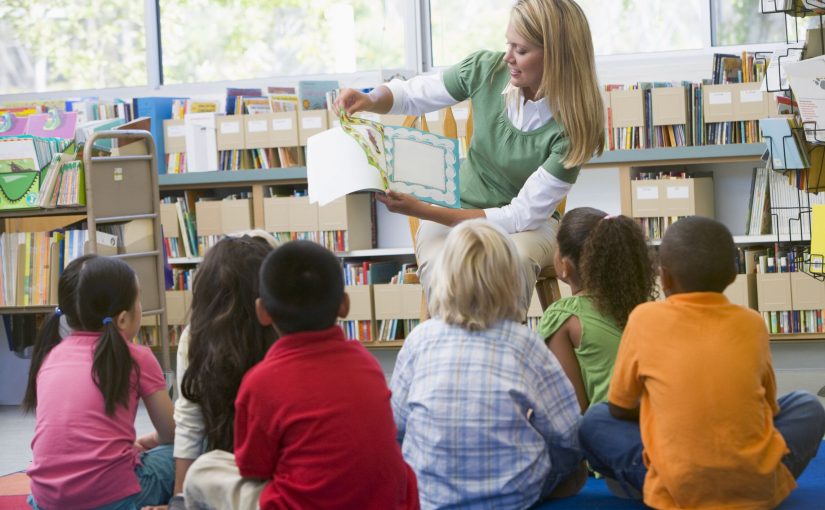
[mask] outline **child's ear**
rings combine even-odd
[[[674,285],[674,280],[672,274],[665,267],[660,265],[659,270],[662,290],[666,297],[673,293]]]
[[[269,313],[266,309],[261,299],[262,298],[256,298],[255,305],[255,309],[257,318],[260,324],[265,327],[273,326],[273,320]]]
[[[118,314],[114,319],[116,325],[119,330],[123,331],[127,329],[129,322],[130,317],[129,315],[129,311],[124,310]]]
[[[338,317],[343,319],[347,317],[350,309],[350,299],[346,291],[343,295],[338,311]]]

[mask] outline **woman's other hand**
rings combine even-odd
[[[372,101],[369,95],[350,88],[346,88],[339,91],[338,96],[333,105],[334,112],[337,116],[342,109],[349,115],[353,114],[360,111],[369,111],[372,105]]]
[[[424,202],[409,194],[389,190],[385,193],[376,193],[375,195],[377,200],[385,205],[389,211],[394,213],[403,214],[408,216],[421,217],[424,207],[428,207]]]

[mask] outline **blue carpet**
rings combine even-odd
[[[591,477],[578,495],[571,498],[549,502],[536,507],[532,510],[580,510],[585,509],[596,510],[639,510],[648,508],[640,502],[625,500],[614,497],[607,488],[604,480],[597,480]],[[824,507],[823,500],[825,496],[825,444],[820,447],[818,456],[813,459],[797,482],[798,486],[783,503],[776,510],[810,510]]]

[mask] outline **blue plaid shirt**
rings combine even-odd
[[[542,494],[548,479],[569,474],[582,459],[577,434],[581,417],[574,390],[558,362],[536,333],[515,322],[503,321],[484,331],[473,332],[433,318],[413,330],[399,353],[391,381],[393,410],[404,457],[416,472],[422,509],[455,507],[468,508],[523,509],[536,502]]]

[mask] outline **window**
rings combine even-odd
[[[47,0],[4,0],[0,5],[0,31],[2,38],[0,45],[0,94],[57,90],[88,89],[146,85],[147,81],[143,2],[132,0],[108,0],[104,2],[90,2],[86,0],[64,0],[57,3]]]
[[[164,83],[181,83],[258,78],[266,76],[341,73],[388,68],[401,68],[405,65],[404,40],[403,0],[315,0],[311,2],[291,0],[252,0],[241,2],[227,2],[223,0],[160,0],[161,41]]]
[[[786,42],[786,33],[784,23],[788,22],[788,31],[787,36],[790,43],[801,37],[805,38],[803,28],[805,24],[803,18],[787,18],[782,14],[774,13],[762,14],[759,9],[760,2],[756,2],[748,0],[717,0],[712,3],[712,29],[714,46],[739,45],[761,43],[777,43]],[[799,23],[799,33],[794,26],[795,21]]]
[[[696,29],[706,24],[702,8],[703,0],[683,0],[679,2],[666,2],[659,0],[579,0],[579,4],[587,15],[593,36],[595,53],[599,55],[692,49],[703,48],[705,31]],[[473,51],[480,49],[504,50],[505,34],[511,3],[498,0],[430,0],[433,66],[446,66],[454,64]]]

